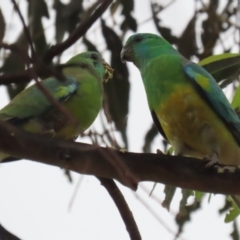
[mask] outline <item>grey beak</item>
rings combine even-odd
[[[124,57],[126,50],[126,48],[122,48],[121,54],[120,55],[122,63],[126,63],[126,61]]]
[[[123,46],[123,48],[120,55],[121,59],[122,62],[125,63],[127,62],[125,61],[131,61],[131,57],[130,56],[131,50],[125,46],[124,48]]]

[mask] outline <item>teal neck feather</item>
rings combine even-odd
[[[134,64],[140,69],[150,60],[160,56],[161,55],[170,55],[174,54],[175,55],[179,55],[179,54],[176,49],[173,48],[166,40],[162,39],[161,38],[161,42],[157,44],[146,44],[137,49],[136,54],[135,52]]]

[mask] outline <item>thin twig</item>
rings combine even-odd
[[[22,57],[23,61],[28,62],[32,61],[31,60],[27,53],[20,47],[16,44],[15,43],[13,44],[9,44],[1,42],[0,45],[0,50],[1,48],[5,49],[13,51],[11,52],[15,52],[17,53]]]
[[[160,218],[156,212],[155,208],[154,211],[150,205],[149,207],[149,205],[139,194],[135,193],[132,194],[134,195],[136,199],[138,199],[141,203],[152,215],[166,230],[174,236],[176,235],[172,229],[170,229],[170,227],[165,223],[163,219]]]
[[[0,224],[0,239],[3,240],[20,240],[20,238],[18,238],[18,237],[14,235],[10,232],[7,230]]]
[[[55,56],[60,54],[68,48],[84,35],[97,19],[102,16],[102,15],[106,10],[112,2],[114,0],[107,0],[103,1],[99,1],[102,2],[97,9],[93,12],[91,16],[80,24],[70,35],[66,40],[61,43],[57,44],[53,46],[48,50],[46,52],[43,57],[41,63],[43,64],[39,64],[38,68],[35,68],[36,74],[41,77],[46,75],[46,68],[43,63],[49,63]],[[18,73],[11,73],[4,74],[0,76],[0,84],[8,85],[12,83],[18,83],[27,82],[31,80],[31,71],[28,70],[30,69],[25,69],[27,70],[16,72]]]
[[[106,10],[112,2],[114,0],[103,0],[98,2],[102,2],[97,9],[93,12],[89,18],[84,20],[69,36],[64,42],[55,45],[50,48],[43,57],[43,61],[47,63],[51,61],[55,56],[60,54],[67,49],[76,42],[79,38],[83,36],[95,22]]]
[[[28,28],[25,23],[24,19],[18,6],[15,0],[11,0],[14,6],[14,7],[18,14],[22,23],[24,30],[25,36],[30,46],[31,51],[33,59],[36,60],[36,55],[33,44],[31,36]]]
[[[137,225],[135,221],[132,213],[127,203],[124,198],[124,197],[114,181],[111,179],[104,178],[100,177],[98,177],[98,178],[101,183],[105,188],[108,192],[115,204],[122,218],[130,237],[130,239],[135,240],[140,240],[142,239]]]
[[[73,205],[74,201],[76,197],[80,186],[83,180],[84,176],[85,175],[80,175],[80,176],[76,185],[73,193],[68,206],[68,210],[70,211]]]
[[[100,150],[100,154],[114,167],[119,176],[122,180],[122,182],[133,189],[135,189],[136,188],[139,181],[138,177],[137,177],[131,169],[123,162],[121,160],[117,154],[114,153],[116,152],[106,152],[101,150],[103,149],[98,149]]]
[[[15,52],[19,52],[19,48],[15,45],[17,44],[9,44],[2,42],[0,42],[0,48],[2,48],[10,50],[14,52],[15,50]]]

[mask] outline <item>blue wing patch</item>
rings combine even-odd
[[[230,104],[225,95],[214,79],[206,70],[194,63],[189,62],[182,67],[186,76],[191,82],[196,90],[201,96],[221,119],[232,134],[240,147],[240,121],[238,117],[232,108]]]

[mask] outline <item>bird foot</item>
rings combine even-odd
[[[75,142],[79,135],[77,135],[73,137],[72,140],[74,142]]]
[[[39,134],[45,136],[49,136],[54,137],[56,133],[54,129],[49,129],[51,130],[47,130]]]
[[[216,153],[215,153],[211,156],[213,157],[206,156],[202,159],[205,161],[207,161],[207,163],[205,167],[207,168],[211,167],[216,164],[220,162],[219,161],[218,157]]]

